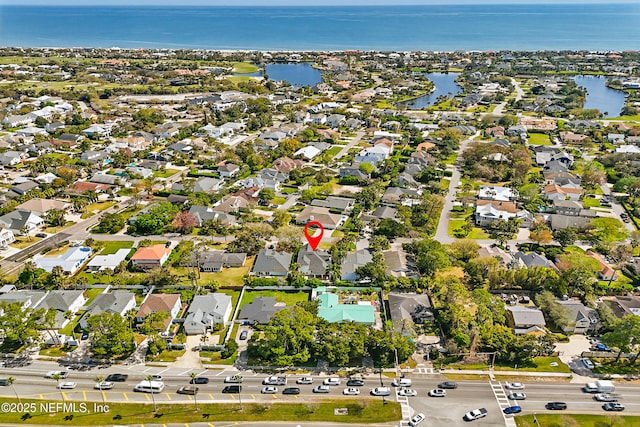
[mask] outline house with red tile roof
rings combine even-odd
[[[157,244],[146,247],[140,247],[131,258],[131,262],[136,269],[147,270],[155,268],[160,268],[167,260],[172,251],[171,246],[160,244]]]

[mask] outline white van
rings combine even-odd
[[[403,378],[397,379],[397,378],[393,380],[392,385],[395,387],[410,387],[412,384],[412,380],[408,378]]]
[[[155,393],[159,393],[163,391],[165,386],[162,381],[145,381],[147,380],[139,382],[134,388],[134,392],[138,392]]]

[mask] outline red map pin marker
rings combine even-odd
[[[319,244],[322,238],[324,233],[324,229],[321,223],[316,221],[312,221],[307,223],[304,229],[304,234],[311,248],[315,251]],[[308,230],[310,226],[314,226],[318,228],[320,232],[318,235],[310,235]]]

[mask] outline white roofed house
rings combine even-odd
[[[91,272],[103,271],[109,269],[113,270],[123,261],[125,261],[127,256],[131,249],[125,248],[121,248],[123,249],[118,249],[116,253],[112,254],[102,255],[97,255],[88,263],[86,267],[86,271]]]
[[[219,324],[226,326],[229,324],[230,318],[232,311],[232,300],[230,296],[222,293],[212,293],[205,295],[198,295],[194,297],[192,302],[188,309],[183,325],[185,333],[188,335],[203,334],[213,329],[214,325]]]

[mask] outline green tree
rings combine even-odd
[[[536,303],[546,316],[555,326],[565,332],[572,331],[575,325],[575,319],[573,313],[567,308],[556,301],[556,297],[549,291],[544,291],[536,295],[535,299]]]
[[[618,353],[615,362],[617,363],[622,355],[623,352],[630,352],[637,348],[640,343],[640,316],[628,315],[620,319],[617,320],[613,326],[612,331],[608,332],[601,336],[601,341],[605,344],[618,349]],[[637,353],[633,359],[634,364],[640,353]]]
[[[154,410],[154,412],[157,412],[157,408],[155,400],[155,394],[152,390],[150,394],[151,394]],[[145,378],[145,379],[148,383],[149,387],[151,387],[153,379],[153,376],[151,375],[147,375]]]
[[[105,403],[105,396],[102,389],[103,384],[102,384],[105,378],[104,376],[100,375],[99,375],[95,377],[94,380],[98,386],[102,399],[103,403]]]
[[[553,237],[563,248],[567,246],[573,245],[577,239],[577,233],[576,229],[572,228],[567,228],[563,229],[553,230]]]
[[[194,400],[195,410],[198,411],[197,399],[198,389],[199,388],[195,387],[195,380],[197,377],[197,376],[196,372],[191,372],[189,375],[191,381],[189,382],[193,384],[194,384],[195,389],[194,396]]]
[[[21,403],[21,399],[16,390],[14,384],[17,378],[10,376],[6,379],[7,382],[11,387],[17,399],[19,404]]]
[[[262,205],[269,205],[270,203],[275,197],[276,196],[275,191],[269,188],[264,188],[259,191],[258,197]]]
[[[46,214],[43,219],[46,221],[49,226],[54,227],[63,226],[66,222],[64,217],[65,213],[62,209],[50,209]]]
[[[605,217],[598,217],[591,220],[591,229],[590,233],[594,241],[604,246],[608,247],[615,242],[626,240],[628,234],[626,229],[622,223],[617,218]]]
[[[98,315],[93,315],[88,318],[88,332],[92,335],[91,348],[92,352],[96,357],[103,358],[121,358],[133,350],[133,332],[127,319],[116,313],[105,312]]]
[[[440,243],[431,239],[425,239],[410,243],[406,243],[402,246],[406,251],[412,254],[416,257],[416,265],[419,271],[424,277],[433,278],[438,270],[446,268],[450,266],[451,262],[446,252],[446,248]]]
[[[115,213],[106,213],[101,217],[100,221],[93,231],[97,233],[114,234],[121,230],[125,227],[126,221],[125,217],[123,215]]]
[[[385,218],[380,221],[374,232],[375,235],[381,235],[386,237],[389,239],[393,239],[399,237],[403,237],[407,235],[407,227],[403,224],[397,221],[390,219]]]

